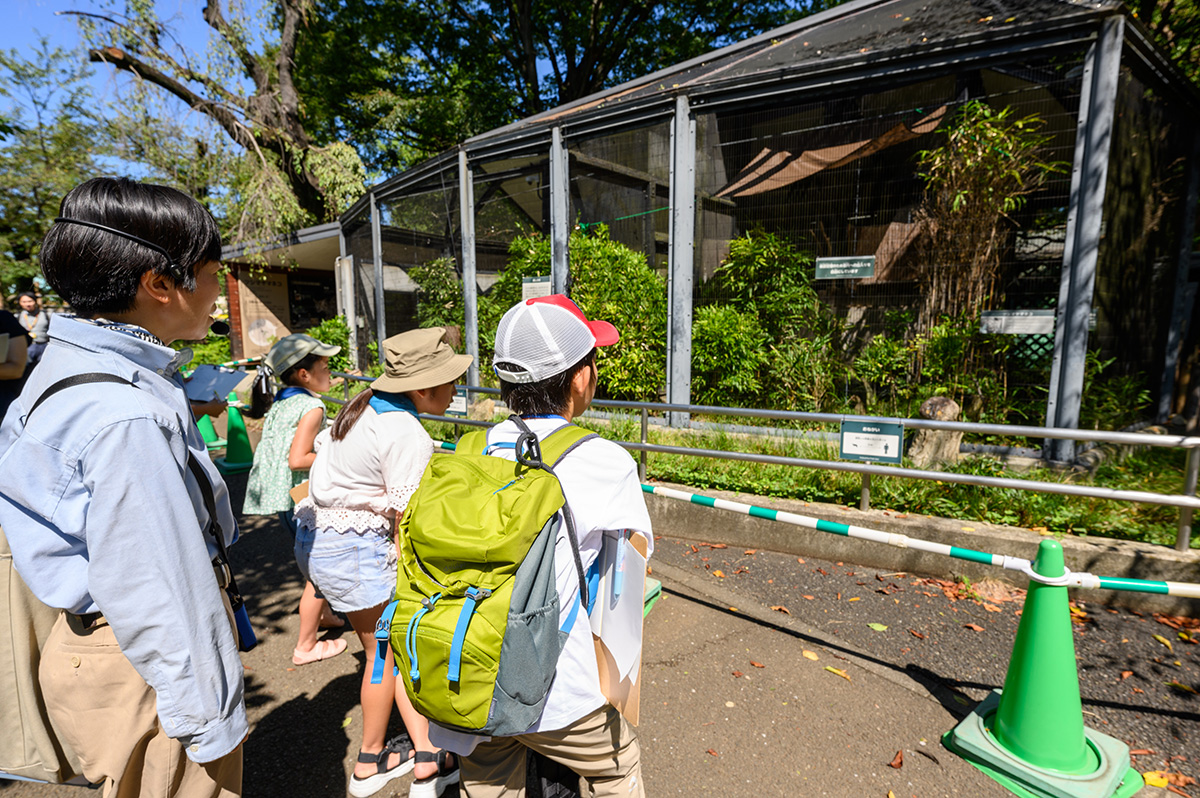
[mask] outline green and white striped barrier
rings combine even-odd
[[[1036,582],[1050,585],[1171,595],[1192,598],[1200,598],[1200,584],[1097,576],[1088,573],[1067,571],[1063,576],[1051,578],[1035,573],[1030,560],[916,539],[903,534],[891,533],[804,516],[788,512],[706,496],[665,487],[642,484],[643,492],[707,507],[716,508],[838,535],[948,556],[957,559],[990,565],[1020,572]]]
[[[261,355],[257,357],[228,361],[220,364],[221,367],[230,368],[236,368],[243,365],[258,364],[262,359]]]
[[[1068,569],[1061,577],[1046,577],[1034,572],[1031,560],[927,541],[896,533],[891,533],[804,516],[788,512],[643,483],[641,487],[645,493],[793,525],[827,533],[943,555],[953,558],[1018,571],[1034,581],[1049,585],[1158,594],[1200,599],[1200,584],[1097,576],[1084,572],[1072,572]],[[452,452],[457,447],[453,442],[437,441],[437,447]]]

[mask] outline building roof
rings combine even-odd
[[[1151,42],[1147,33],[1119,0],[851,0],[823,12],[595,94],[467,139],[461,146],[473,159],[544,150],[554,127],[562,125],[565,135],[578,135],[623,124],[636,124],[671,115],[677,96],[687,94],[693,108],[758,99],[807,87],[824,87],[926,68],[951,68],[965,62],[1084,46],[1096,37],[1100,21],[1117,13],[1127,16],[1127,39],[1167,84],[1180,88],[1195,102],[1196,90]],[[374,186],[378,196],[402,191],[453,165],[457,154],[451,150]],[[343,222],[362,212],[369,199],[364,197],[342,216]]]

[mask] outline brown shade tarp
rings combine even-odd
[[[826,169],[839,167],[935,130],[945,117],[949,106],[943,105],[911,125],[900,123],[876,138],[812,150],[806,150],[797,155],[790,151],[765,147],[751,161],[726,187],[717,192],[716,197],[734,197],[754,195],[782,188],[805,179]]]

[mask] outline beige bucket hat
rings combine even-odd
[[[385,358],[385,373],[371,383],[372,390],[396,393],[435,387],[455,380],[463,374],[473,361],[473,356],[456,354],[453,349],[444,339],[446,327],[432,327],[412,330],[387,338],[383,343]]]

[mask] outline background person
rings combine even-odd
[[[26,330],[12,313],[0,308],[0,421],[5,417],[7,409],[20,392],[27,363],[27,350],[31,340]]]
[[[260,417],[268,405],[261,439],[255,451],[253,466],[249,475],[243,509],[246,514],[277,514],[294,541],[296,532],[292,512],[294,505],[290,490],[305,480],[315,457],[315,439],[325,425],[325,406],[318,394],[328,391],[331,385],[329,358],[341,351],[340,347],[326,344],[306,334],[292,334],[278,341],[267,354],[255,382],[251,414]],[[345,623],[331,613],[325,600],[307,579],[299,605],[300,629],[292,660],[296,666],[331,658],[346,650],[346,641],[339,639],[317,640],[322,619],[327,627],[342,627]],[[263,384],[276,374],[283,387],[273,397]]]
[[[197,201],[176,190],[120,178],[95,178],[68,192],[39,254],[45,278],[80,315],[53,317],[44,357],[0,426],[0,517],[18,572],[39,600],[62,611],[42,649],[39,678],[48,714],[65,745],[79,756],[86,779],[103,784],[104,796],[228,796],[241,794],[242,742],[249,732],[243,696],[243,672],[228,599],[212,564],[219,548],[207,530],[218,520],[226,544],[234,543],[237,527],[226,488],[191,417],[179,370],[187,358],[166,344],[205,338],[218,295],[221,242],[215,220]],[[134,384],[99,383],[69,388],[51,396],[31,415],[31,407],[50,387],[67,376],[105,372]],[[193,458],[211,489],[216,518],[210,517],[200,484],[189,471]]]
[[[36,296],[30,292],[24,292],[17,297],[20,308],[18,319],[22,326],[29,334],[32,340],[27,353],[28,362],[31,367],[36,365],[39,361],[48,341],[48,330],[50,318],[48,312],[40,307]]]
[[[541,717],[525,733],[509,737],[479,738],[431,725],[431,741],[464,756],[461,767],[463,791],[471,798],[525,795],[527,750],[536,752],[577,772],[588,785],[584,795],[635,798],[644,794],[640,768],[640,749],[635,730],[602,695],[591,628],[586,613],[578,613],[559,660]],[[609,322],[588,320],[576,305],[562,294],[524,301],[507,311],[497,327],[493,367],[501,382],[501,398],[541,440],[583,413],[590,405],[597,387],[596,347],[617,343],[620,334]],[[595,437],[579,445],[554,467],[574,520],[583,567],[587,571],[599,556],[605,530],[635,530],[646,536],[648,555],[653,549],[653,534],[633,458],[615,443]],[[559,594],[560,621],[566,620],[578,599],[579,584],[571,545],[563,523],[555,544],[556,582]],[[520,429],[510,419],[488,430],[488,452],[512,460]]]
[[[296,557],[302,569],[327,597],[332,607],[346,613],[366,653],[360,696],[363,710],[363,739],[348,791],[356,798],[366,798],[415,767],[411,798],[434,798],[458,778],[457,769],[428,740],[428,721],[416,712],[403,689],[397,691],[392,652],[388,646],[381,684],[370,684],[376,653],[374,631],[385,605],[394,598],[397,574],[395,523],[406,508],[434,451],[432,441],[416,414],[443,415],[455,395],[454,381],[468,369],[472,356],[456,354],[444,339],[444,327],[411,330],[383,341],[387,370],[339,412],[327,441],[320,447],[310,473],[309,495],[297,505]],[[393,700],[398,707],[410,739],[385,740]]]

